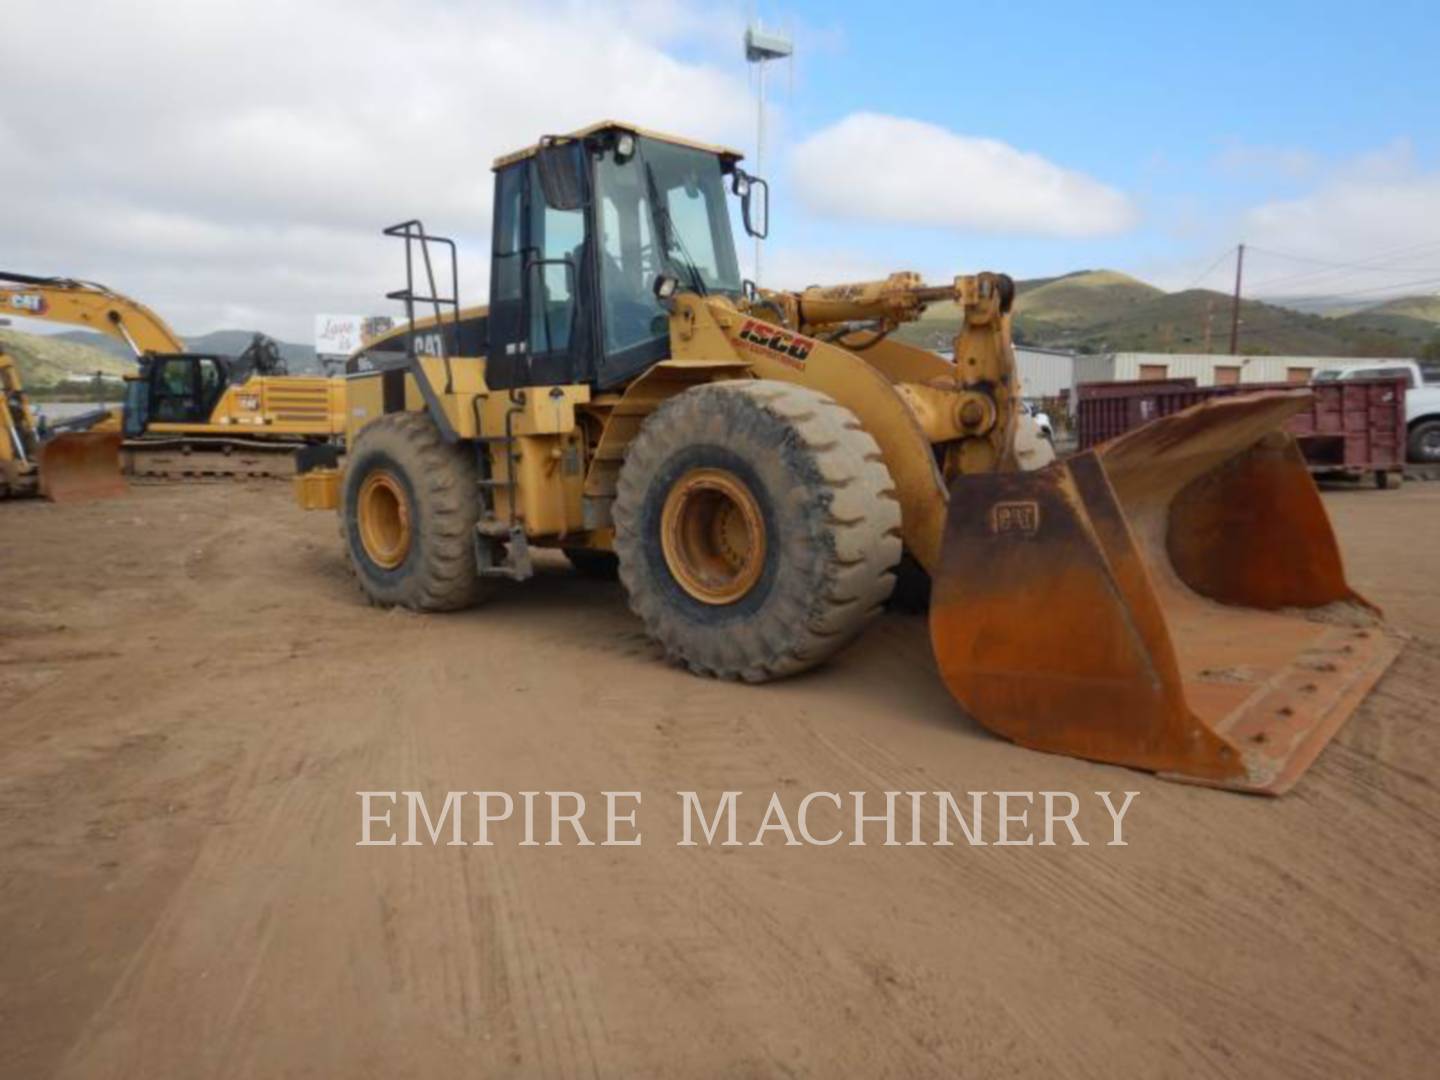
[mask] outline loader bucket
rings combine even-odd
[[[41,444],[37,460],[41,496],[56,502],[84,501],[127,494],[129,488],[120,470],[119,455],[122,437],[118,432],[60,433]]]
[[[1305,404],[1306,394],[1281,391],[1211,400],[1035,472],[962,477],[952,489],[931,611],[932,642],[942,676],[956,699],[984,726],[1030,748],[1155,771],[1169,778],[1277,795],[1295,783],[1389,665],[1399,648],[1373,609],[1345,581],[1338,546],[1316,488],[1283,422]]]

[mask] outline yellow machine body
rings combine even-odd
[[[239,442],[252,447],[272,443],[282,450],[300,441],[337,439],[345,429],[345,381],[339,378],[252,373],[224,387],[203,415],[177,420],[154,416],[148,418],[143,434],[130,443],[194,440],[197,444]],[[15,274],[0,274],[0,310],[19,316],[86,328],[123,342],[143,365],[174,364],[185,375],[199,367],[202,378],[220,378],[217,358],[190,355],[183,341],[160,315],[147,306],[102,285],[65,278],[40,278]],[[118,431],[121,417],[117,410],[112,424]]]
[[[346,381],[347,446],[389,413],[430,411],[482,460],[493,516],[532,544],[609,552],[623,526],[613,513],[631,452],[658,409],[699,386],[755,381],[801,387],[841,406],[878,449],[891,484],[877,496],[897,501],[903,549],[933,582],[932,639],[941,675],[961,705],[985,727],[1033,748],[1148,769],[1181,779],[1269,794],[1289,788],[1384,671],[1397,651],[1376,612],[1346,584],[1330,521],[1282,423],[1296,405],[1290,396],[1230,399],[1178,415],[1075,458],[1057,462],[1023,411],[1009,323],[1014,284],[1004,275],[981,272],[934,287],[902,272],[883,280],[794,292],[727,294],[655,283],[668,315],[668,354],[620,386],[536,385],[498,391],[488,386],[483,356],[414,356],[406,370],[355,374]],[[888,332],[943,299],[962,313],[952,359],[898,342]],[[296,478],[301,506],[344,508],[341,473],[325,469]],[[571,138],[634,130],[601,124]],[[438,318],[414,323],[415,335],[444,328]],[[754,513],[728,519],[753,529]],[[725,486],[703,475],[692,483]]]

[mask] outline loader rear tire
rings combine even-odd
[[[647,419],[626,453],[613,512],[620,574],[632,608],[670,659],[701,675],[758,682],[797,673],[817,665],[846,645],[880,612],[893,587],[901,549],[899,504],[878,446],[851,412],[814,390],[775,381],[747,380],[696,386],[667,401]]]
[[[476,467],[470,448],[446,445],[432,420],[424,413],[392,413],[381,417],[363,428],[351,449],[342,488],[340,523],[351,566],[363,591],[374,604],[430,612],[458,610],[476,603],[489,582],[478,577],[473,546],[478,511]]]

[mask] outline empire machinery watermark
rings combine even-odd
[[[974,846],[992,847],[1127,846],[1123,829],[1137,792],[1003,791],[921,791],[770,793],[674,791],[647,800],[641,791],[602,791],[596,799],[574,791],[450,791],[441,798],[407,790],[359,791],[360,846],[545,847],[636,847],[646,840],[682,847]]]

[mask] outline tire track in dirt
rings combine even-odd
[[[1360,567],[1375,598],[1399,610],[1418,639],[1293,794],[1275,802],[1168,784],[1137,773],[1023,751],[983,732],[954,708],[933,670],[923,620],[887,618],[822,672],[778,685],[747,687],[702,682],[656,662],[615,589],[551,569],[471,613],[429,620],[359,606],[338,555],[330,518],[291,512],[279,490],[195,492],[153,489],[126,508],[35,516],[24,551],[45,582],[0,565],[0,581],[29,625],[65,676],[39,685],[3,724],[0,925],[41,929],[1,939],[0,1032],[11,1054],[0,1073],[79,1076],[472,1075],[1115,1075],[1278,1075],[1422,1074],[1434,1056],[1437,946],[1433,692],[1440,664],[1424,606],[1393,605],[1383,586],[1405,587],[1394,552]],[[793,808],[804,791],[1139,790],[1123,849],[1104,849],[1108,820],[1081,809],[1089,849],[680,847],[676,790],[752,792],[751,835],[772,789]],[[643,790],[642,848],[490,847],[359,848],[359,789],[500,790]],[[0,622],[0,656],[18,647]]]

